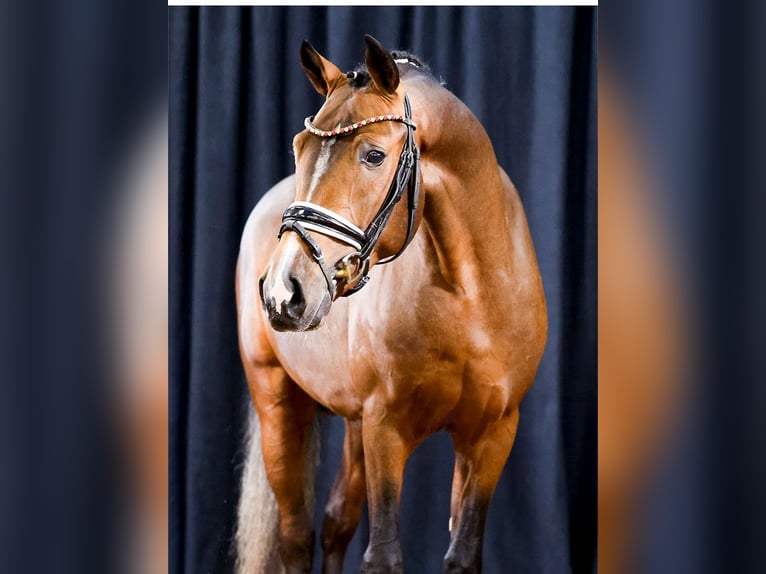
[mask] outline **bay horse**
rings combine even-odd
[[[476,117],[411,54],[386,51],[374,38],[366,36],[365,65],[346,74],[304,41],[299,60],[314,88],[327,99],[294,140],[295,173],[272,188],[254,208],[244,228],[238,261],[236,285],[240,352],[255,412],[241,495],[237,532],[239,571],[305,573],[311,571],[314,539],[312,497],[303,487],[313,481],[316,468],[305,460],[313,449],[310,429],[318,406],[346,419],[342,466],[331,489],[321,535],[324,574],[342,572],[345,550],[356,528],[365,499],[369,506],[369,543],[361,564],[363,573],[400,573],[403,569],[397,514],[405,464],[412,451],[429,435],[445,429],[453,439],[455,458],[450,517],[450,544],[444,560],[445,572],[480,572],[484,524],[490,500],[513,444],[519,419],[519,405],[534,380],[546,341],[547,315],[541,278],[523,207],[511,180],[499,166],[489,139]]]

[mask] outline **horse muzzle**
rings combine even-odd
[[[331,303],[329,295],[322,289],[317,301],[316,296],[308,297],[304,286],[296,277],[289,277],[282,281],[282,285],[274,285],[274,281],[270,281],[264,275],[259,282],[259,290],[262,306],[270,324],[274,330],[282,332],[298,332],[307,331],[317,328],[329,311]]]

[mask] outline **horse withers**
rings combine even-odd
[[[369,504],[370,534],[361,572],[402,573],[398,512],[405,462],[421,440],[442,429],[453,437],[455,461],[451,501],[450,542],[444,562],[445,572],[480,572],[484,525],[489,503],[516,436],[520,403],[533,382],[545,346],[547,319],[542,283],[522,204],[509,178],[498,165],[490,140],[475,116],[412,55],[388,51],[368,35],[363,68],[345,74],[304,41],[299,59],[312,85],[327,99],[294,140],[296,172],[269,191],[253,210],[243,231],[236,281],[240,351],[255,411],[242,487],[237,534],[240,572],[310,572],[314,537],[311,485],[316,470],[311,427],[318,405],[346,419],[342,467],[332,487],[322,529],[323,573],[341,573],[346,548],[357,526],[365,498]]]

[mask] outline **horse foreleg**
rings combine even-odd
[[[369,544],[364,556],[361,570],[362,574],[400,574],[403,570],[398,521],[400,496],[405,462],[415,446],[403,437],[401,426],[396,422],[387,420],[384,414],[373,412],[365,412],[362,425],[364,453],[370,524]]]
[[[476,574],[481,573],[483,533],[489,504],[513,444],[518,424],[518,410],[514,410],[510,415],[489,425],[476,441],[474,437],[467,439],[458,433],[453,433],[456,453],[455,477],[453,485],[452,522],[451,541],[444,562],[445,572],[449,574]]]
[[[294,383],[280,367],[263,367],[248,370],[248,380],[251,386],[251,391],[260,420],[263,455],[267,478],[274,493],[279,511],[279,554],[288,574],[303,574],[311,571],[314,539],[313,521],[306,507],[304,496],[304,465],[308,432],[315,410],[315,403],[303,390]]]
[[[454,536],[456,530],[455,526],[456,524],[466,478],[468,471],[468,465],[466,459],[456,452],[456,458],[454,468],[453,480],[451,494],[451,507],[449,523],[450,541]]]
[[[361,421],[345,420],[345,435],[342,464],[331,490],[328,503],[326,507],[321,539],[324,555],[323,574],[340,574],[343,570],[343,562],[346,550],[358,524],[363,504],[366,497],[365,470]]]

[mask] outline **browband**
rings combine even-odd
[[[401,115],[386,114],[372,117],[349,125],[344,127],[340,127],[329,131],[319,129],[313,125],[314,116],[307,117],[304,121],[304,125],[307,130],[314,135],[321,137],[333,137],[346,135],[362,127],[376,123],[387,121],[393,121],[403,123],[416,129],[416,125],[411,120],[405,116]]]

